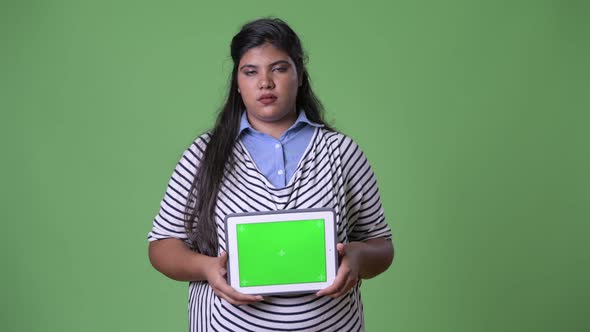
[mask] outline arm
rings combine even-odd
[[[183,240],[186,239],[186,234],[184,222],[188,191],[193,181],[202,157],[202,153],[206,148],[209,137],[207,133],[198,137],[184,153],[180,159],[171,177],[159,211],[154,220],[152,229],[148,235],[150,240],[149,249],[149,259],[154,268],[172,279],[182,281],[206,281],[212,288],[216,295],[233,304],[245,304],[262,300],[262,297],[242,294],[235,290],[225,282],[227,254],[223,253],[218,257],[211,257],[193,252]]]
[[[346,204],[348,208],[347,215],[342,217],[346,221],[343,225],[349,240],[347,244],[338,243],[337,248],[340,258],[340,264],[334,281],[332,285],[316,293],[319,296],[329,296],[335,298],[341,296],[357,285],[359,280],[371,278],[383,272],[390,266],[394,255],[390,229],[385,220],[377,183],[375,175],[365,155],[358,145],[350,138],[343,136],[339,146],[342,155],[343,175],[345,179],[347,199]]]
[[[193,252],[183,241],[175,238],[169,238],[150,242],[149,247],[149,259],[154,268],[170,278],[179,281],[207,281],[213,289],[216,295],[235,305],[245,304],[257,302],[262,300],[262,296],[247,295],[238,292],[228,285],[225,278],[226,274],[226,269],[227,255],[224,251],[219,257],[211,257]]]
[[[394,254],[392,240],[381,238],[376,239],[371,239],[364,242],[352,242],[343,247],[343,253],[340,255],[349,257],[349,262],[352,261],[351,256],[357,255],[357,260],[359,268],[358,274],[361,279],[370,279],[384,272],[392,263]]]
[[[155,269],[172,279],[179,281],[200,281],[207,280],[206,274],[207,266],[214,265],[214,258],[193,252],[182,240],[174,238],[159,240],[150,242],[149,247],[149,258],[152,265]]]
[[[317,296],[329,296],[333,298],[339,297],[345,294],[358,283],[359,279],[368,279],[374,277],[383,272],[390,266],[393,260],[394,254],[393,246],[391,240],[383,238],[376,238],[365,241],[351,242],[345,245],[341,243],[337,243],[337,249],[341,258],[341,262],[335,279],[332,285],[316,293]]]

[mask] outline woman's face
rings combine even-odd
[[[265,132],[264,128],[275,127],[287,129],[295,120],[297,116],[295,107],[298,88],[300,84],[297,71],[294,63],[287,53],[268,43],[249,50],[242,56],[238,66],[237,83],[242,99],[246,107],[249,122],[256,129]]]

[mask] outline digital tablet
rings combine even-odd
[[[228,256],[228,283],[240,293],[262,295],[314,292],[330,286],[336,277],[337,264],[335,213],[333,209],[306,209],[302,210],[289,210],[255,213],[228,214],[225,219],[226,233],[226,244]]]

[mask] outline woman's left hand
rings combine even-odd
[[[359,242],[353,242],[346,244],[338,243],[336,247],[340,257],[340,264],[334,281],[332,285],[317,292],[316,296],[328,296],[333,298],[337,298],[345,294],[357,284],[360,278],[360,250],[363,243]]]

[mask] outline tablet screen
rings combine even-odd
[[[255,294],[264,295],[313,292],[331,285],[335,279],[337,263],[335,210],[327,208],[317,208],[313,209],[297,209],[277,211],[228,214],[225,218],[226,243],[228,255],[227,272],[228,283],[239,292],[246,294]]]
[[[301,283],[325,282],[327,278],[326,265],[325,219],[311,219],[307,220],[250,223],[236,225],[236,229],[240,278],[239,283],[241,287],[246,287],[272,285],[281,285]]]

